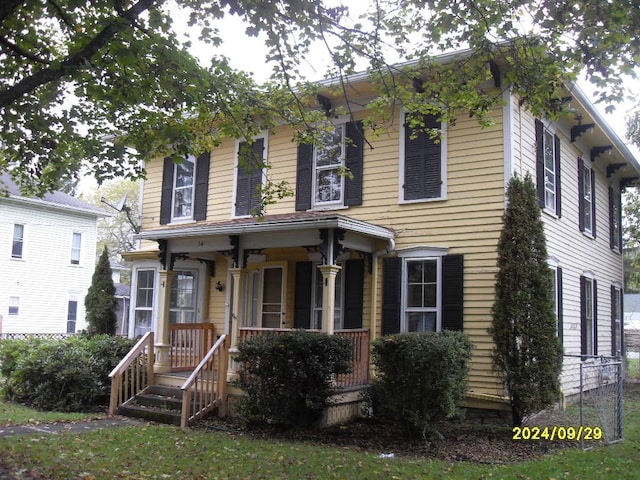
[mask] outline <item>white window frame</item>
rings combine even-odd
[[[447,180],[448,132],[448,127],[446,123],[442,121],[440,126],[441,132],[440,138],[441,160],[441,193],[439,197],[416,199],[405,200],[405,192],[404,188],[405,182],[405,140],[406,118],[407,110],[401,109],[399,121],[401,128],[399,138],[399,174],[398,197],[399,204],[406,204],[430,202],[447,200]]]
[[[613,287],[615,292],[613,302],[615,298],[616,308],[612,305],[613,318],[612,319],[612,327],[615,331],[615,336],[616,344],[612,346],[612,354],[615,347],[616,356],[621,356],[624,348],[622,342],[623,328],[624,330],[623,319],[624,312],[622,311],[623,289],[619,284],[614,284]]]
[[[78,296],[76,295],[70,295],[68,299],[67,306],[67,312],[66,333],[76,333],[78,324],[79,305]],[[72,302],[75,303],[75,316],[72,320],[71,316],[71,312],[70,307]],[[73,322],[73,331],[70,331],[70,322]]]
[[[136,313],[139,311],[149,312],[151,317],[150,330],[155,332],[157,313],[157,300],[159,279],[157,262],[146,262],[135,265],[132,272],[131,289],[130,311],[129,332],[129,337],[136,337]],[[153,283],[151,289],[151,306],[146,306],[137,307],[139,290],[138,281],[138,276],[141,271],[151,272]]]
[[[400,332],[409,332],[408,317],[408,313],[415,312],[435,312],[436,316],[435,331],[441,331],[442,327],[442,257],[446,255],[447,250],[445,249],[430,247],[416,247],[398,251],[398,255],[402,260],[401,309]],[[436,290],[435,307],[408,307],[408,262],[436,261]]]
[[[72,235],[72,241],[70,263],[73,265],[80,265],[81,257],[82,235],[80,232],[74,232]],[[78,240],[76,243],[76,238]]]
[[[556,335],[560,337],[560,312],[559,310],[560,306],[558,302],[558,296],[563,294],[558,291],[558,269],[560,266],[558,260],[552,257],[553,258],[548,259],[548,266],[552,273],[552,298],[554,307],[554,311],[556,318]]]
[[[18,296],[9,296],[8,303],[8,315],[11,316],[18,316],[20,313],[20,297]]]
[[[235,207],[237,199],[237,187],[239,163],[239,150],[241,144],[248,140],[244,140],[236,139],[235,144],[235,151],[233,189],[233,195],[232,216],[235,218],[244,218],[251,217],[251,212],[247,215],[235,215],[236,209]],[[269,137],[267,129],[260,134],[252,137],[252,140],[256,140],[263,139],[263,152],[262,161],[265,166],[268,164],[268,139]],[[264,187],[266,183],[265,167],[262,170],[262,186]]]
[[[15,223],[13,226],[13,230],[11,248],[11,258],[19,260],[24,258],[25,234],[26,229],[24,224],[19,223]],[[15,246],[17,243],[20,244],[20,251],[19,255],[15,255]],[[16,237],[17,231],[17,227],[20,227],[22,231],[20,237]]]
[[[543,130],[542,140],[544,175],[544,208],[551,213],[556,214],[557,182],[555,142],[555,134],[549,129],[545,127]],[[548,162],[550,160],[552,167],[549,169]],[[552,176],[553,182],[549,181],[550,176]]]
[[[583,223],[584,233],[591,235],[593,234],[593,225],[595,221],[593,214],[593,203],[595,200],[595,185],[592,184],[591,179],[591,175],[592,167],[588,165],[585,160],[583,163],[583,169],[581,173],[581,177],[583,186],[583,197],[581,200],[583,207],[581,214],[583,215]],[[589,220],[589,225],[587,225],[587,217]]]
[[[594,354],[594,350],[597,341],[594,326],[595,311],[594,282],[595,279],[592,275],[584,274],[585,282],[585,289],[584,293],[585,299],[585,327],[588,331],[580,333],[586,336],[587,344],[585,355],[587,357],[592,357]],[[588,297],[588,293],[590,294],[590,298]]]
[[[181,163],[173,165],[174,170],[173,175],[171,210],[171,216],[172,222],[188,221],[193,219],[194,213],[195,196],[197,160],[195,156],[189,154]],[[177,193],[182,191],[191,190],[191,198],[190,205],[186,201],[184,205],[189,205],[189,213],[184,215],[178,215],[177,210],[178,206],[177,201]],[[182,168],[187,161],[193,165],[193,173],[190,184],[188,185],[177,186],[179,169]]]
[[[317,167],[317,156],[319,152],[318,146],[313,145],[312,172],[312,190],[311,195],[312,205],[312,209],[318,210],[327,209],[331,209],[337,207],[343,207],[345,199],[345,175],[340,174],[340,170],[345,170],[346,154],[346,129],[348,121],[348,117],[344,116],[326,124],[329,129],[336,128],[340,128],[342,132],[340,148],[340,164],[335,164],[325,165]],[[340,198],[336,200],[321,201],[317,199],[318,193],[318,172],[323,171],[332,170],[337,168],[340,185]]]

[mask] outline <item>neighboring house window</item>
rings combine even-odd
[[[23,258],[24,234],[24,225],[20,224],[14,224],[13,236],[12,249],[12,258]]]
[[[578,162],[579,202],[579,225],[580,231],[584,232],[595,238],[596,234],[595,199],[595,174],[593,169],[589,166],[579,157]]]
[[[623,292],[620,287],[613,285],[611,287],[611,337],[612,347],[611,352],[612,356],[619,357],[623,356],[624,335],[623,322]]]
[[[536,147],[536,166],[537,188],[540,207],[551,213],[559,217],[561,216],[560,161],[560,138],[547,129],[540,120],[535,120]]]
[[[563,313],[562,270],[563,269],[557,266],[551,266],[550,269],[552,273],[552,299],[557,322],[557,335],[562,341],[563,335]]]
[[[265,138],[257,138],[250,145],[247,141],[237,143],[236,179],[235,200],[235,216],[246,216],[261,213],[261,189],[263,182],[263,167],[266,161],[265,156]]]
[[[613,189],[614,188],[609,187],[609,195],[610,239],[610,248],[617,252],[622,252],[622,216],[621,197],[620,192]]]
[[[196,319],[197,271],[177,271],[171,282],[170,301],[169,313],[170,317],[170,323],[195,323]]]
[[[80,264],[81,246],[81,237],[82,239],[81,233],[73,233],[72,245],[71,254],[71,264],[76,265]]]
[[[20,298],[17,296],[10,296],[9,299],[8,310],[8,314],[11,315],[18,315],[19,313],[19,308]]]
[[[69,299],[68,303],[67,324],[66,333],[75,333],[76,331],[77,313],[78,303],[77,299]]]
[[[444,255],[440,252],[415,252],[400,253],[401,257],[386,257],[383,262],[383,314],[382,331],[384,335],[401,332],[418,331],[463,330],[463,255]]]
[[[197,158],[190,156],[184,159],[181,163],[177,164],[169,157],[164,159],[160,214],[160,224],[167,224],[173,221],[206,220],[210,154],[206,153]]]
[[[364,261],[360,259],[351,259],[341,262],[341,269],[336,276],[335,293],[334,330],[362,328],[364,279]],[[294,328],[301,328],[322,329],[323,291],[323,277],[317,262],[297,262],[296,267],[296,282]]]
[[[403,127],[403,135],[401,139],[401,154],[402,158],[400,175],[401,189],[400,197],[402,202],[423,201],[427,200],[442,199],[446,198],[446,156],[444,151],[446,146],[445,132],[441,123],[436,115],[423,115],[421,125],[414,127],[410,125],[410,114],[406,113],[404,117]],[[433,136],[428,129],[441,131],[439,136]]]
[[[139,269],[136,274],[136,282],[134,314],[134,337],[143,335],[152,329],[153,306],[154,296],[154,288],[156,271],[153,269]]]
[[[296,210],[301,211],[317,208],[333,208],[345,206],[356,206],[362,204],[363,164],[364,141],[362,121],[332,125],[328,131],[323,133],[323,144],[318,146],[307,144],[298,145],[296,191]]]
[[[589,277],[581,276],[580,281],[581,320],[581,354],[585,356],[592,356],[597,355],[597,283],[595,279]]]
[[[253,269],[249,274],[247,302],[245,306],[246,313],[243,326],[249,327],[268,328],[280,328],[283,326],[284,314],[284,302],[285,270],[284,266],[278,265],[266,265],[259,268]]]

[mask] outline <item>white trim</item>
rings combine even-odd
[[[442,255],[434,256],[414,256],[402,257],[401,274],[401,307],[400,332],[409,332],[408,328],[407,313],[412,311],[421,312],[427,312],[432,311],[436,313],[435,331],[441,331],[442,327]],[[435,309],[432,307],[413,307],[415,310],[407,306],[408,288],[408,277],[407,264],[410,262],[419,262],[422,261],[436,261],[436,304]]]
[[[447,180],[448,176],[447,167],[447,158],[448,152],[447,148],[448,140],[448,127],[446,123],[441,122],[440,152],[441,156],[441,189],[439,197],[415,199],[411,200],[405,200],[404,195],[404,188],[405,178],[404,174],[405,168],[405,117],[407,112],[403,107],[399,113],[399,173],[398,196],[398,204],[404,204],[423,203],[447,200]]]
[[[196,157],[192,155],[187,155],[181,164],[174,163],[172,166],[173,170],[173,179],[171,199],[171,223],[177,222],[192,221],[194,217],[194,212],[196,188],[197,168],[197,161]],[[185,163],[183,162],[189,162],[193,164],[193,172],[191,184],[191,203],[190,208],[191,214],[179,217],[175,217],[176,195],[176,184],[178,176],[177,173],[179,167]],[[187,186],[184,186],[180,189],[187,189]]]
[[[238,174],[239,156],[238,156],[240,144],[246,142],[246,138],[242,139],[236,139],[235,142],[234,163],[232,193],[231,218],[247,218],[252,216],[251,214],[245,215],[236,215],[237,184],[238,180]],[[261,138],[263,139],[263,154],[262,159],[265,166],[268,162],[268,130],[263,130],[261,133],[253,136],[251,140],[257,140]],[[264,187],[266,183],[266,168],[262,167],[262,186]]]
[[[504,170],[505,190],[511,178],[515,175],[514,151],[515,147],[514,142],[514,129],[513,106],[514,108],[513,95],[510,89],[505,89],[502,94],[504,103],[503,110],[503,135],[504,157]],[[520,142],[523,142],[520,137]]]
[[[311,211],[335,210],[349,207],[344,205],[346,184],[344,175],[340,175],[340,199],[331,201],[319,202],[316,200],[317,192],[317,168],[316,163],[317,145],[314,144],[312,151],[312,163],[311,168],[312,172],[311,187]],[[343,115],[331,120],[326,121],[334,127],[341,127],[342,131],[341,142],[341,160],[337,168],[345,168],[346,164],[346,142],[347,134],[346,125],[351,119],[348,115]]]
[[[594,211],[598,209],[593,207],[596,200],[595,189],[595,171],[590,163],[590,160],[583,160],[582,162],[583,166],[583,170],[579,172],[579,181],[583,183],[582,187],[583,193],[583,198],[578,199],[579,203],[585,206],[579,214],[584,215],[588,211],[591,222],[592,223],[588,229],[583,218],[582,220],[583,228],[583,233],[590,238],[593,238],[593,228],[596,221]],[[584,194],[586,190],[585,177],[585,171],[588,171],[588,180],[590,187],[590,199],[588,209],[584,199]],[[594,182],[592,182],[592,177],[591,172],[594,172],[593,179],[594,177]]]
[[[135,338],[135,317],[137,301],[138,287],[138,272],[142,270],[145,271],[153,271],[153,289],[151,310],[151,323],[150,330],[155,332],[157,328],[158,298],[159,274],[159,265],[157,261],[151,260],[146,260],[135,263],[132,269],[130,297],[129,314],[129,328],[128,335]]]
[[[422,258],[439,257],[447,255],[448,247],[426,246],[419,245],[404,248],[396,250],[398,257],[403,258]]]

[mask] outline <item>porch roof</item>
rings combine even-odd
[[[182,225],[175,225],[162,229],[144,231],[134,236],[138,239],[154,240],[222,235],[237,235],[263,233],[283,233],[313,229],[339,229],[387,241],[395,239],[396,234],[393,229],[352,218],[341,214],[322,212],[300,212],[290,214],[268,215],[261,218],[250,217],[233,219],[228,221]]]

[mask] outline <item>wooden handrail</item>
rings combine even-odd
[[[181,427],[185,428],[188,424],[201,417],[212,410],[217,406],[220,410],[220,416],[226,415],[226,396],[228,361],[228,337],[224,333],[206,354],[192,373],[182,386],[182,408]]]
[[[211,347],[213,343],[214,333],[214,325],[211,323],[196,323],[192,324],[169,324],[170,359],[171,371],[189,371],[193,370],[202,358],[202,357]]]
[[[151,331],[145,334],[109,374],[111,381],[111,392],[109,410],[109,414],[112,415],[116,413],[118,407],[141,391],[147,386],[153,383],[154,377],[153,367],[154,359],[154,333]]]

